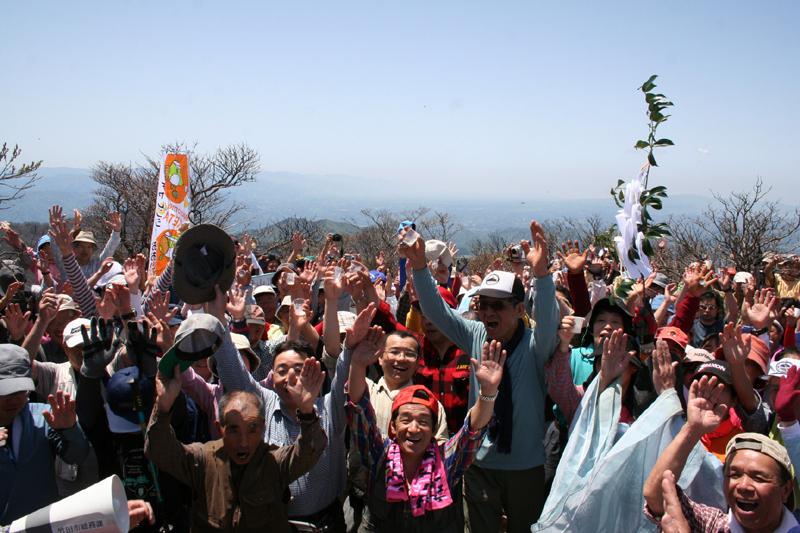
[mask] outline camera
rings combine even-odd
[[[514,245],[509,248],[507,252],[508,259],[512,262],[517,263],[521,263],[525,261],[525,257],[520,245]]]
[[[335,242],[339,242],[342,241],[342,236],[339,234],[334,233],[331,237],[331,240]]]

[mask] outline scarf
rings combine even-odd
[[[453,503],[443,462],[441,458],[439,447],[433,439],[426,450],[419,468],[407,490],[406,485],[406,479],[399,444],[393,438],[387,450],[386,469],[386,502],[397,502],[408,501],[414,518],[424,515],[426,511],[434,511],[447,507]]]
[[[714,454],[723,464],[725,460],[725,450],[728,442],[737,434],[744,432],[742,422],[734,408],[729,408],[729,417],[725,420],[721,422],[717,429],[702,436],[701,441],[708,451]]]
[[[514,334],[508,343],[504,343],[502,347],[507,353],[507,358],[504,365],[503,373],[494,409],[495,421],[489,430],[489,436],[496,445],[498,452],[510,455],[513,432],[513,416],[512,383],[511,373],[509,369],[509,363],[513,353],[521,340],[525,330],[524,322],[520,320]]]

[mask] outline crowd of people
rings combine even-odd
[[[122,480],[129,502],[131,528],[138,531],[497,532],[552,531],[800,532],[794,505],[800,499],[793,464],[800,459],[800,362],[796,332],[800,315],[800,257],[768,254],[761,271],[752,273],[707,261],[688,264],[682,276],[673,279],[657,269],[646,279],[629,279],[610,255],[588,243],[566,242],[552,255],[542,226],[532,221],[530,239],[515,243],[486,271],[475,272],[452,244],[420,236],[413,221],[400,222],[397,232],[397,263],[357,256],[340,236],[328,235],[321,250],[308,250],[303,235],[294,236],[288,256],[259,255],[253,240],[207,224],[182,228],[170,264],[154,274],[144,254],[124,258],[119,249],[122,220],[118,214],[108,215],[109,239],[101,249],[94,235],[54,205],[46,234],[30,247],[7,225],[4,240],[16,253],[0,265],[0,523],[5,525],[114,474]]]

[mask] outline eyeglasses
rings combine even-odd
[[[511,302],[507,300],[487,300],[480,298],[477,304],[477,309],[487,311],[485,310],[501,311],[505,309],[510,306]]]
[[[408,359],[409,360],[417,360],[418,356],[417,352],[412,350],[406,350],[399,348],[391,348],[386,350],[385,349],[385,353],[392,356],[392,357]]]

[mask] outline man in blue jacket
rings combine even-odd
[[[531,524],[536,521],[544,503],[544,478],[545,382],[544,365],[555,350],[560,317],[552,278],[549,274],[547,245],[541,225],[532,220],[531,229],[532,244],[522,240],[521,246],[536,278],[536,294],[534,302],[535,328],[525,328],[524,288],[522,282],[512,272],[494,271],[486,276],[478,289],[478,321],[465,320],[443,301],[427,268],[424,241],[420,238],[411,245],[401,242],[399,251],[408,258],[413,270],[413,279],[423,314],[456,345],[477,360],[481,360],[481,346],[489,339],[499,340],[508,354],[501,385],[495,399],[495,421],[482,445],[475,462],[465,475],[465,499],[467,503],[469,528],[472,533],[495,533],[501,529],[500,523],[503,513],[508,517],[507,532],[512,533],[530,531]],[[473,372],[469,401],[470,407],[476,403],[478,386]]]
[[[59,500],[54,470],[54,456],[59,455],[67,464],[80,464],[89,453],[89,445],[76,421],[75,401],[62,392],[49,396],[50,410],[46,404],[29,403],[28,394],[35,389],[31,374],[30,360],[27,351],[13,344],[0,344],[0,481],[0,524],[8,525],[14,520]]]

